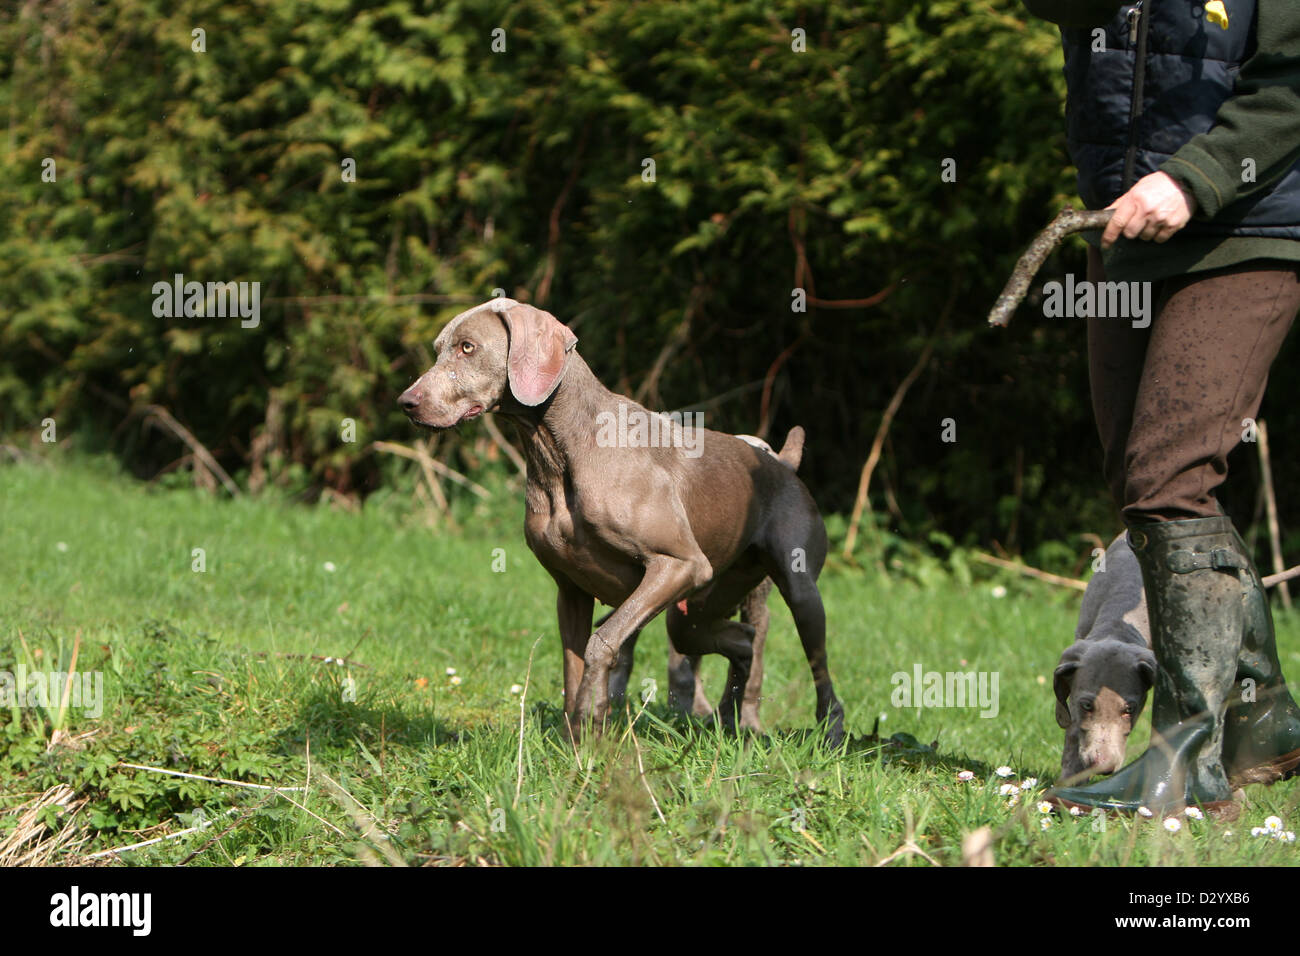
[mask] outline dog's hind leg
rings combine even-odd
[[[759,715],[763,677],[763,655],[769,623],[769,612],[767,601],[773,585],[770,577],[765,579],[749,593],[741,604],[740,613],[741,622],[753,628],[752,652],[748,680],[746,681],[741,709],[740,726],[755,733],[762,733]]]
[[[670,640],[668,650],[668,704],[683,713],[706,717],[712,714],[712,708],[704,693],[702,682],[699,677],[699,656],[691,657],[678,652]],[[630,635],[621,646],[615,663],[610,672],[609,685],[610,706],[623,708],[634,663],[635,648],[641,631],[637,630]],[[614,612],[610,611],[596,623],[597,629]],[[644,700],[651,703],[652,697]]]
[[[688,616],[674,606],[667,611],[667,627],[671,643],[678,652],[697,660],[699,656],[708,653],[716,653],[725,656],[729,662],[727,685],[718,706],[719,716],[724,727],[733,729],[737,719],[737,704],[743,700],[751,669],[754,628],[746,623],[717,618],[701,621],[698,611]]]
[[[700,676],[700,656],[684,654],[675,647],[670,637],[668,652],[668,673],[669,681],[668,700],[670,705],[682,713],[703,717],[712,716],[713,709],[705,694]]]
[[[825,638],[826,624],[824,608],[817,585],[817,578],[825,559],[827,546],[824,527],[818,519],[815,523],[805,522],[804,527],[815,527],[820,534],[789,536],[789,540],[777,539],[765,557],[769,574],[791,611],[813,677],[816,694],[816,714],[818,722],[824,724],[828,743],[839,744],[844,738],[844,714],[842,704],[835,695],[828,667]]]

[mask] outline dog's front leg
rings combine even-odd
[[[712,570],[707,559],[698,549],[695,556],[685,558],[668,555],[657,555],[648,560],[641,583],[592,636],[586,647],[583,672],[577,694],[574,733],[589,721],[598,729],[602,727],[608,712],[608,679],[624,641],[666,607],[700,587],[712,577]]]
[[[563,663],[565,699],[564,710],[567,718],[572,719],[578,706],[579,690],[585,671],[584,660],[591,632],[594,601],[592,596],[571,585],[560,584],[557,600],[557,615],[564,656]]]

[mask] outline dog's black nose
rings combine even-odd
[[[415,411],[419,406],[421,399],[420,395],[413,387],[402,393],[398,400],[399,405],[408,413]]]

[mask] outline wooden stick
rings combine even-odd
[[[655,360],[651,369],[633,396],[634,401],[644,405],[661,404],[658,389],[658,382],[666,366],[682,345],[689,341],[691,328],[696,312],[704,294],[704,286],[698,282],[690,291],[684,308],[682,321],[665,343]]]
[[[847,558],[852,554],[863,512],[869,508],[868,490],[871,478],[879,461],[888,432],[894,418],[907,392],[928,363],[937,337],[945,327],[956,300],[956,286],[954,283],[939,320],[915,364],[896,389],[882,416],[866,462],[863,467],[842,555]]]
[[[281,793],[287,791],[303,791],[303,787],[277,787],[230,779],[213,777],[130,763],[121,762],[119,766],[172,776],[228,785],[246,789],[253,789]]]
[[[545,304],[548,298],[558,259],[558,248],[560,236],[560,216],[579,174],[584,152],[591,126],[590,118],[583,126],[577,143],[572,153],[572,167],[564,184],[552,207],[549,220],[548,239],[545,269],[533,301],[539,308]]]
[[[1076,211],[1066,206],[1046,228],[1039,233],[1019,259],[1008,281],[988,317],[989,325],[996,327],[1005,327],[1028,291],[1030,284],[1047,257],[1066,236],[1080,232],[1104,227],[1111,218],[1112,210]]]
[[[981,552],[973,552],[973,557],[981,562],[1023,574],[1050,583],[1080,591],[1087,590],[1087,581],[1063,577],[1039,570],[1026,565],[1009,561]],[[1300,576],[1300,564],[1284,571],[1263,577],[1261,582],[1265,588],[1270,588]]]
[[[449,503],[436,478],[433,465],[434,459],[430,452],[430,443],[426,440],[416,440],[413,447],[417,455],[417,460],[422,470],[426,483],[440,510],[449,517],[450,508]]]
[[[1261,477],[1266,504],[1267,519],[1274,571],[1281,574],[1284,566],[1281,545],[1277,506],[1271,471],[1271,464],[1267,429],[1264,421],[1260,418],[1257,422],[1257,440],[1261,469]],[[1285,578],[1279,578],[1278,588],[1284,607],[1290,611],[1292,604]]]
[[[142,410],[147,416],[158,421],[189,447],[198,461],[218,478],[232,497],[241,497],[240,489],[207,449],[189,430],[173,417],[167,409],[158,405],[147,405]]]
[[[881,456],[884,442],[894,418],[907,392],[926,366],[933,352],[934,336],[930,337],[914,365],[896,389],[884,411],[867,459],[861,471],[859,484],[842,553],[845,559],[852,554],[857,538],[859,524],[867,507],[870,480]]]
[[[418,452],[400,444],[383,441],[374,441],[370,447],[376,450],[400,456],[416,461],[423,467],[426,461],[433,470],[468,489],[480,498],[490,498],[491,494],[487,489],[429,455],[425,452],[423,456]]]
[[[494,421],[495,415],[484,415],[482,420],[486,430],[494,443],[503,451],[519,472],[521,476],[527,477],[527,466],[520,452],[508,441]]]
[[[85,859],[91,860],[105,857],[154,845],[179,838],[208,829],[218,821],[214,819],[167,835],[124,846],[112,848],[87,855]],[[230,808],[220,816],[228,816],[236,812],[238,808]]]
[[[771,364],[765,375],[760,403],[759,425],[756,434],[758,438],[766,439],[772,412],[771,401],[775,378],[781,367],[803,343],[807,337],[809,331],[805,330],[788,346],[781,352]]]
[[[856,309],[873,307],[888,298],[899,287],[899,281],[895,281],[874,295],[865,298],[828,300],[818,298],[812,295],[806,296],[806,301],[809,306],[822,309]]]
[[[1275,573],[1262,578],[1262,583],[1265,588],[1270,588],[1300,576],[1300,564],[1284,571]]]
[[[1053,584],[1081,591],[1087,590],[1087,582],[1057,575],[1024,565],[1002,559],[986,553],[977,551],[972,553],[972,557],[984,563],[1008,570],[1012,570],[1024,575]]]

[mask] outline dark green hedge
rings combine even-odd
[[[1022,245],[1074,191],[1062,140],[1062,87],[1056,31],[1006,0],[929,3],[690,2],[231,0],[123,0],[109,4],[54,0],[0,10],[0,102],[9,127],[0,165],[0,427],[13,434],[55,416],[62,433],[98,429],[137,472],[149,475],[180,454],[169,435],[121,425],[131,406],[163,404],[238,475],[274,406],[272,477],[348,492],[372,489],[383,473],[367,442],[412,436],[393,399],[429,359],[429,344],[446,317],[497,289],[546,306],[578,331],[584,356],[607,382],[664,409],[707,404],[710,426],[750,433],[760,428],[765,378],[769,377],[772,437],[798,422],[810,431],[805,475],[827,511],[847,511],[881,411],[943,316],[933,359],[902,404],[875,485],[878,511],[891,493],[913,533],[938,526],[960,539],[1039,541],[1114,521],[1101,488],[1087,400],[1083,326],[1022,312],[1009,333],[988,333],[981,319]],[[236,319],[154,317],[151,287],[177,273],[198,281],[260,281],[261,326],[245,331]],[[796,284],[820,300],[860,299],[894,287],[876,307],[790,309]],[[358,444],[339,442],[341,419],[359,422]],[[940,441],[942,419],[957,420],[957,442]],[[57,183],[41,181],[44,158],[56,160]],[[357,182],[343,182],[340,163],[355,158]],[[206,53],[192,52],[193,29],[205,30]],[[956,182],[941,177],[944,159],[955,159]],[[655,182],[642,178],[644,159],[655,161]],[[791,49],[796,28],[806,39],[806,53]]]

